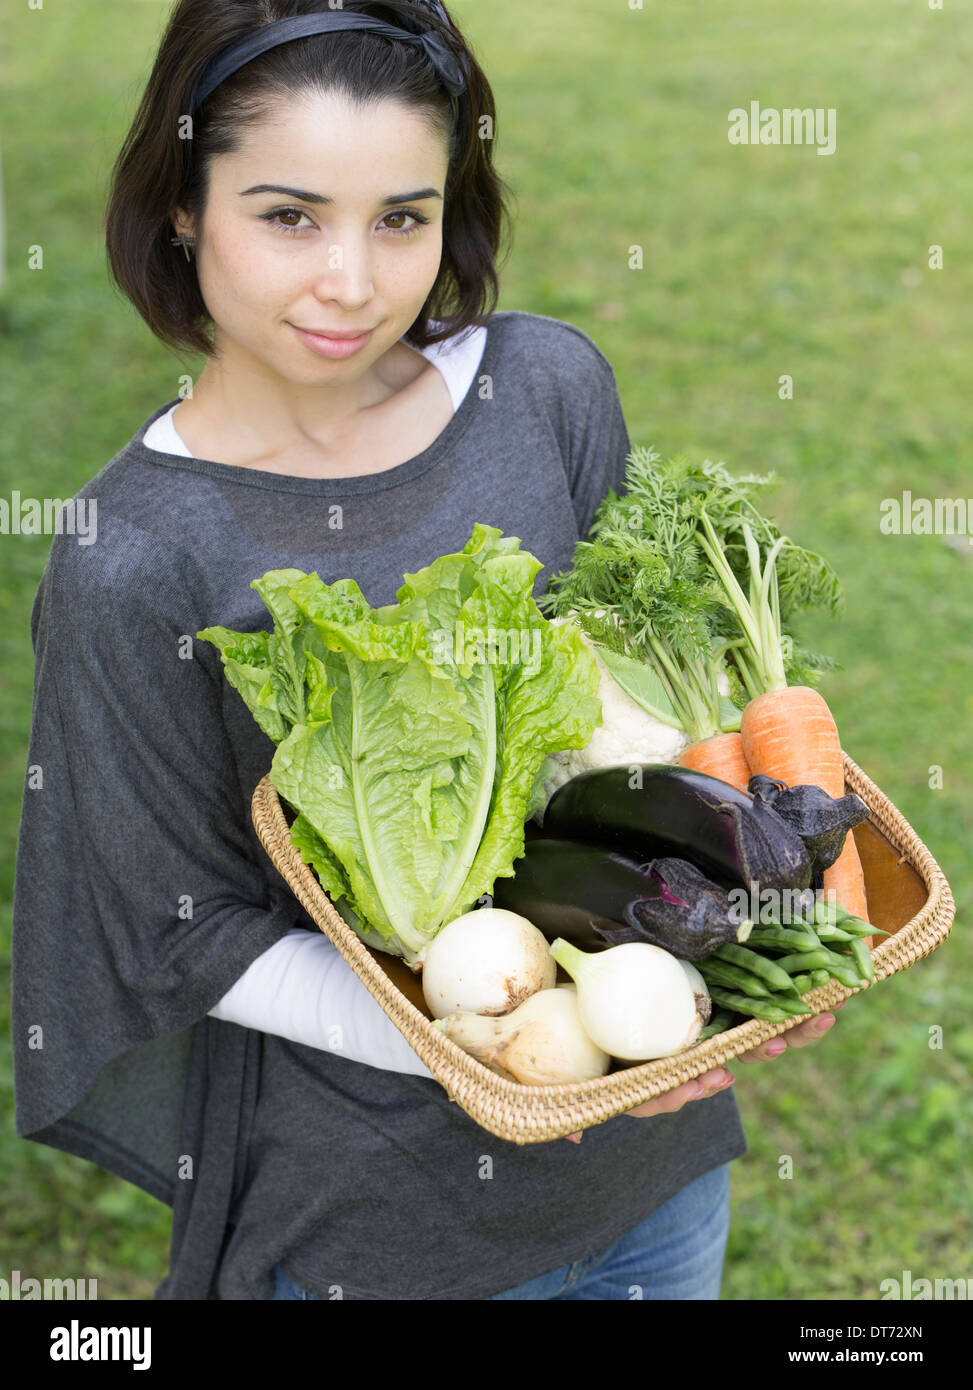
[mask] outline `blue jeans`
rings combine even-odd
[[[718,1300],[729,1227],[729,1164],[724,1164],[696,1178],[626,1235],[606,1249],[492,1296],[493,1300]],[[298,1287],[279,1266],[274,1269],[274,1299],[317,1299],[314,1295]]]

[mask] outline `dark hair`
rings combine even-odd
[[[243,131],[269,117],[283,94],[339,91],[360,103],[389,97],[415,108],[445,140],[453,123],[450,99],[421,47],[366,32],[343,31],[292,41],[271,49],[234,73],[203,102],[193,119],[192,138],[180,138],[200,74],[217,52],[274,20],[327,9],[324,0],[177,0],[136,115],[113,168],[105,221],[108,264],[113,279],[159,339],[171,348],[212,354],[211,320],[200,292],[195,266],[172,241],[174,210],[181,208],[201,226],[207,201],[209,164],[215,156],[236,152]],[[459,97],[444,196],[443,252],[439,275],[405,340],[421,349],[490,318],[499,300],[498,252],[510,246],[510,216],[505,199],[510,190],[492,167],[492,139],[481,138],[480,123],[488,116],[491,137],[495,126],[495,106],[490,85],[464,38],[425,4],[404,0],[375,3],[351,0],[341,6],[418,33],[434,28],[464,63],[467,88]]]

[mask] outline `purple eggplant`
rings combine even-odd
[[[711,882],[690,863],[668,858],[641,864],[614,851],[566,840],[540,839],[527,843],[524,856],[515,862],[513,878],[497,878],[493,890],[493,905],[525,916],[551,941],[560,937],[587,951],[627,942],[649,942],[685,960],[698,960],[712,953],[721,943],[746,941],[753,925],[732,908],[726,890]]]
[[[798,833],[769,804],[704,773],[671,765],[638,764],[627,767],[599,769],[579,774],[557,790],[543,813],[545,834],[596,844],[634,856],[641,862],[662,857],[676,857],[688,861],[721,884],[741,884],[748,889],[804,889],[811,883],[812,860]]]
[[[831,866],[841,854],[848,832],[856,825],[868,819],[871,808],[853,792],[834,799],[822,788],[812,785],[789,786],[764,775],[756,775],[748,782],[748,790],[755,800],[771,807],[801,838],[812,860],[812,874],[818,875]]]

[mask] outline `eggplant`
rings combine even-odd
[[[748,889],[807,889],[812,877],[812,860],[799,835],[768,803],[704,773],[674,765],[636,764],[626,767],[595,769],[574,777],[555,792],[544,813],[544,832],[558,837],[577,840],[634,855],[639,861],[678,856],[722,883],[741,884]]]
[[[758,773],[748,781],[748,790],[754,799],[772,807],[777,813],[801,838],[812,860],[812,874],[818,875],[835,863],[842,851],[848,831],[869,817],[871,808],[856,794],[850,793],[840,798],[833,798],[823,789],[814,785],[791,786]]]
[[[731,908],[728,892],[710,881],[691,864],[670,858],[642,864],[614,851],[568,840],[538,839],[527,843],[524,856],[515,862],[513,877],[497,878],[492,891],[493,905],[523,915],[552,942],[559,937],[584,950],[595,951],[626,942],[648,942],[682,959],[694,961],[712,953],[720,944],[747,940],[752,925]]]

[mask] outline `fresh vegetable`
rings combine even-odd
[[[729,1010],[766,1021],[778,1023],[784,1023],[795,1016],[795,1009],[790,1007],[781,1007],[778,1003],[756,999],[711,985],[710,992],[714,1001]],[[808,1014],[814,1011],[805,1005],[799,1012]]]
[[[576,982],[579,1011],[584,1030],[593,1041],[611,1056],[623,1060],[644,1060],[671,1055],[693,1045],[704,1025],[698,1010],[694,990],[677,958],[656,946],[638,943],[624,944],[596,954],[585,953],[560,938],[550,946],[552,956]]]
[[[815,951],[797,953],[778,959],[776,963],[779,969],[791,974],[820,969],[826,969],[831,976],[850,988],[857,988],[869,983],[869,972],[874,979],[873,967],[869,965],[860,970],[858,960],[849,952],[849,959],[822,947]]]
[[[454,1042],[496,1072],[522,1084],[566,1084],[593,1079],[607,1073],[611,1058],[589,1038],[582,1025],[575,988],[543,988],[502,1018],[490,1018],[471,1012],[455,1012],[434,1023]]]
[[[840,740],[834,720],[823,697],[813,689],[801,686],[771,690],[751,701],[744,711],[741,733],[748,762],[753,772],[767,775],[791,784],[811,784],[819,787],[835,799],[844,794],[844,775]],[[824,890],[834,892],[839,903],[857,916],[867,918],[867,903],[862,869],[853,836],[845,834],[841,853],[824,875]]]
[[[784,780],[812,781],[834,798],[840,798],[844,790],[844,776],[840,741],[834,721],[822,697],[814,690],[804,687],[792,687],[782,691],[772,691],[751,702],[744,713],[744,743],[751,767],[757,773],[770,773]],[[845,909],[867,921],[868,911],[863,871],[853,835],[845,832],[838,857],[823,871],[823,886]]]
[[[634,692],[646,697],[648,668],[594,644],[575,620],[554,617],[552,624],[557,626],[570,621],[597,663],[600,681],[597,694],[602,707],[602,720],[583,749],[568,749],[548,755],[543,771],[545,805],[559,787],[576,775],[593,768],[630,765],[634,763],[675,763],[690,740],[670,713],[660,718],[658,690],[651,690],[655,698],[635,698]]]
[[[755,949],[762,947],[782,948],[785,952],[804,951],[812,951],[818,948],[820,938],[813,932],[775,926],[761,927],[754,928],[749,942],[750,946]]]
[[[275,632],[245,633],[211,627],[196,634],[220,648],[226,674],[277,746],[269,776],[278,793],[301,813],[292,834],[330,896],[346,900],[365,931],[416,967],[441,926],[471,908],[523,851],[525,821],[535,808],[538,774],[548,752],[585,745],[600,716],[597,665],[571,625],[555,628],[543,618],[531,594],[540,562],[494,528],[478,525],[462,552],[443,556],[404,581],[395,605],[372,609],[352,579],[329,584],[296,570],[272,571],[253,583],[274,617]]]
[[[820,925],[837,926],[855,936],[866,937],[873,934],[890,934],[883,929],[877,928],[855,917],[841,906],[830,901],[818,898],[815,902],[811,918],[816,932]]]
[[[793,992],[792,982],[782,966],[757,952],[748,948],[730,944],[723,944],[713,953],[716,958],[749,971],[769,985],[773,991]],[[821,965],[828,963],[822,960],[815,963]]]
[[[835,613],[840,603],[840,584],[831,566],[820,556],[795,545],[754,503],[760,492],[776,483],[774,475],[735,478],[721,465],[707,460],[698,468],[678,460],[656,465],[666,471],[675,471],[680,479],[680,492],[698,522],[694,538],[708,560],[707,576],[714,580],[735,620],[737,635],[731,649],[735,696],[741,705],[768,690],[789,685],[813,685],[820,670],[834,666],[827,658],[799,649],[788,626],[796,612],[820,607]]]
[[[844,940],[833,942],[833,948],[827,947],[820,934],[832,932],[831,924],[816,926],[814,919],[818,913],[824,922],[834,915],[824,904],[817,903],[801,922],[798,930],[775,927],[755,929],[745,949],[725,945],[697,964],[715,1002],[745,1015],[778,1022],[787,1016],[814,1012],[800,997],[834,979],[851,989],[864,988],[877,978],[871,954],[861,936],[846,930]],[[858,932],[871,929],[844,913],[846,927],[854,922]]]
[[[758,681],[750,696],[767,687],[751,649],[762,650],[773,619],[783,683],[808,682],[827,661],[794,647],[786,624],[797,609],[838,603],[837,577],[821,558],[794,545],[755,507],[753,497],[776,480],[771,477],[733,478],[721,464],[706,460],[696,467],[680,456],[664,462],[654,450],[636,448],[629,456],[623,496],[610,492],[598,509],[588,538],[577,545],[572,572],[552,578],[547,604],[559,615],[574,613],[593,639],[643,667],[662,696],[653,701],[659,718],[674,710],[681,726],[699,746],[682,751],[679,761],[744,789],[749,775],[739,741],[719,735],[740,729],[740,712],[748,697],[748,681]],[[755,618],[739,585],[744,581],[755,604],[761,596],[752,561],[760,559],[761,547],[773,560],[758,579],[768,581],[760,616]],[[786,634],[789,643],[785,659],[779,638]],[[725,699],[719,680],[728,679]]]
[[[826,944],[831,942],[846,943],[856,939],[855,935],[843,928],[827,926],[816,926],[815,931],[816,935],[820,941]]]
[[[557,614],[575,613],[589,635],[623,657],[641,662],[661,689],[664,706],[672,709],[694,742],[678,756],[680,763],[742,788],[755,772],[795,784],[820,785],[834,798],[843,793],[841,746],[826,704],[811,688],[817,670],[832,663],[796,649],[787,625],[795,611],[813,607],[837,608],[840,592],[836,575],[822,558],[793,544],[754,504],[759,492],[774,481],[772,477],[735,478],[710,459],[695,467],[682,458],[664,461],[653,451],[637,448],[629,457],[624,496],[609,494],[596,514],[589,538],[577,546],[572,572],[552,578],[550,603]],[[867,919],[867,905],[853,836],[845,834],[839,861],[827,870],[825,883],[854,914]],[[729,676],[733,716],[715,695],[720,671]]]
[[[699,540],[741,626],[743,637],[734,645],[733,660],[750,698],[743,711],[740,727],[743,752],[752,775],[762,774],[793,786],[816,785],[836,799],[845,793],[841,744],[835,723],[823,697],[808,684],[788,682],[782,627],[782,593],[792,608],[825,604],[835,609],[840,594],[837,578],[821,558],[796,547],[754,508],[749,498],[750,480],[734,480],[726,473],[719,495],[721,537],[704,501],[699,509]],[[824,885],[850,911],[867,921],[867,905],[863,874],[853,836],[847,833],[838,859],[825,873]],[[746,556],[744,570],[749,587],[746,594],[731,563],[730,550]]]
[[[812,858],[812,873],[817,874],[832,866],[840,855],[848,831],[868,818],[871,810],[857,794],[851,793],[834,798],[822,786],[810,785],[789,786],[781,781],[759,774],[750,779],[748,790],[751,795],[771,806],[799,835]]]
[[[737,638],[737,625],[695,539],[698,521],[683,494],[678,473],[654,468],[655,455],[637,448],[629,457],[624,495],[609,492],[596,512],[588,537],[577,544],[570,571],[553,576],[540,606],[557,617],[574,617],[601,648],[600,656],[629,695],[658,720],[675,723],[692,741],[739,728],[739,709],[720,691],[720,677],[727,677],[724,657],[728,644]]]
[[[680,767],[647,765],[624,769],[602,769],[577,776],[555,793],[545,812],[545,830],[556,836],[588,841],[623,850],[645,858],[672,856],[688,860],[707,874],[749,886],[756,883],[762,888],[806,888],[810,881],[810,859],[798,835],[772,809],[740,791],[704,774]]]
[[[822,968],[829,968],[835,961],[830,951],[822,946],[814,950],[797,952],[778,958],[777,965],[779,969],[791,973],[809,971]],[[839,960],[836,964],[843,965],[846,964]]]
[[[712,1012],[712,1005],[705,979],[697,968],[688,960],[681,958],[677,958],[693,990],[697,1009],[704,1025],[709,1022]]]
[[[528,843],[511,879],[498,879],[493,892],[494,906],[522,914],[552,941],[560,936],[583,949],[596,950],[630,941],[646,941],[692,961],[710,952],[721,942],[746,940],[752,923],[740,920],[726,890],[712,883],[690,864],[668,859],[640,863],[615,851],[570,840],[541,839]]]
[[[423,996],[430,1010],[437,1018],[460,1010],[493,1016],[508,1014],[536,992],[554,987],[557,973],[544,936],[532,923],[517,914],[503,909],[486,907],[463,915],[442,927],[427,948],[422,973]]]
[[[676,858],[666,857],[650,861],[646,866],[647,872],[665,889],[663,899],[643,898],[631,904],[625,926],[612,934],[611,942],[643,941],[672,951],[687,959],[697,960],[711,954],[720,944],[745,941],[753,928],[750,919],[740,919],[738,908],[725,888],[708,880],[692,863]]]
[[[677,760],[680,766],[703,772],[743,791],[747,791],[750,778],[750,770],[744,754],[741,736],[736,732],[718,734],[703,741],[691,743],[680,752]]]
[[[855,967],[864,981],[871,983],[876,979],[874,963],[870,950],[865,940],[858,938],[851,941],[847,953],[852,957]]]
[[[769,998],[773,991],[754,974],[737,966],[711,955],[706,961],[704,980],[723,988],[734,990],[754,998],[763,999]]]

